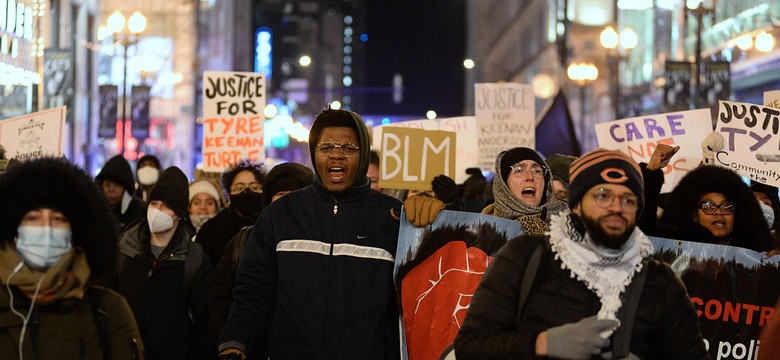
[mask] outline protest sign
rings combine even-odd
[[[203,171],[210,172],[221,172],[231,164],[245,158],[255,161],[262,160],[264,156],[264,150],[263,127],[264,123],[263,112],[266,104],[265,85],[265,79],[262,74],[243,72],[228,72],[207,71],[204,73],[203,88],[203,143],[202,147]]]
[[[780,256],[763,259],[761,254],[754,251],[735,247],[650,237],[655,249],[654,258],[670,264],[683,281],[699,318],[702,334],[712,359],[755,359],[759,351],[759,337],[761,330],[772,316],[776,316],[774,306],[780,294],[780,270]]]
[[[535,103],[532,86],[526,84],[510,83],[477,83],[475,87],[475,114],[478,126],[479,166],[482,170],[494,171],[496,158],[501,151],[516,147],[527,147],[535,150]]]
[[[780,108],[780,90],[775,90],[771,91],[768,91],[764,92],[764,106],[769,107],[776,108]]]
[[[721,133],[725,142],[724,149],[715,153],[715,163],[720,166],[727,167],[752,180],[776,187],[780,186],[780,138],[780,110],[755,104],[721,101],[719,105],[719,114],[717,120],[716,131]]]
[[[432,120],[417,120],[394,123],[389,125],[373,127],[372,132],[372,149],[380,149],[380,154],[384,152],[382,144],[382,137],[383,129],[391,127],[399,127],[417,129],[449,131],[457,133],[456,140],[456,157],[455,170],[454,174],[448,175],[458,183],[462,183],[470,176],[466,173],[466,169],[478,166],[477,139],[477,126],[475,117],[455,117],[451,118],[444,118]]]
[[[456,151],[455,153],[456,137],[455,132],[396,127],[387,127],[382,133],[382,149],[379,186],[383,188],[425,190],[431,190],[431,182],[436,175],[443,175],[453,177],[455,173]]]
[[[443,358],[442,354],[452,352],[452,344],[462,324],[474,293],[492,258],[506,242],[522,234],[521,224],[517,221],[479,214],[464,212],[442,211],[431,225],[424,227],[414,227],[406,219],[405,213],[401,215],[401,223],[395,260],[395,282],[401,302],[401,312],[403,327],[402,359],[421,360],[436,360]]]
[[[647,163],[658,143],[673,146],[680,146],[680,149],[669,164],[664,168],[665,182],[662,188],[661,193],[670,192],[687,172],[698,166],[701,160],[701,142],[712,130],[710,112],[707,108],[689,111],[650,115],[596,124],[597,139],[600,147],[612,150],[619,150],[628,155],[638,163],[643,162]]]
[[[0,143],[6,150],[6,157],[22,160],[47,156],[63,156],[63,131],[67,108],[63,106],[0,121]]]

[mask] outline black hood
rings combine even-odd
[[[321,179],[319,175],[316,171],[315,152],[321,133],[324,128],[333,127],[349,127],[354,129],[358,136],[360,151],[360,157],[359,164],[352,187],[363,186],[368,180],[366,176],[369,164],[370,156],[370,141],[368,129],[363,120],[357,113],[346,110],[336,110],[326,109],[317,115],[312,125],[309,137],[309,147],[312,165],[315,170],[315,182],[321,183]]]
[[[132,193],[135,189],[134,177],[130,165],[126,159],[120,155],[116,155],[107,161],[95,179],[96,181],[101,182],[104,180],[108,180],[119,184],[124,187],[127,192]]]
[[[31,210],[44,207],[60,211],[65,215],[71,226],[73,247],[81,247],[85,252],[91,271],[91,278],[95,279],[112,272],[115,266],[118,244],[118,224],[112,215],[106,199],[87,173],[63,158],[40,158],[24,162],[6,172],[0,179],[0,198],[3,204],[0,208],[0,244],[12,244],[17,234],[17,229],[24,215]]]

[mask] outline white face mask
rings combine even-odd
[[[160,210],[150,207],[147,211],[147,218],[149,225],[150,231],[153,233],[159,233],[164,232],[170,230],[173,226],[173,217],[166,214]]]
[[[72,247],[71,240],[72,234],[70,229],[58,228],[53,228],[50,226],[30,226],[24,225],[18,227],[17,232],[16,246],[17,250],[26,263],[33,268],[49,268],[58,262]]]
[[[767,222],[770,227],[774,224],[775,217],[774,210],[768,205],[763,202],[760,201],[758,202],[760,206],[764,216]]]
[[[152,185],[156,183],[159,177],[159,170],[152,166],[146,166],[137,170],[137,175],[139,183],[143,185]]]

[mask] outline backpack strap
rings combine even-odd
[[[233,246],[232,261],[233,271],[236,271],[240,260],[243,254],[244,249],[250,235],[253,229],[253,225],[249,225],[242,228],[238,233],[231,241],[234,242]]]
[[[613,359],[621,359],[627,357],[630,353],[630,344],[637,311],[647,276],[648,268],[650,264],[648,261],[643,261],[643,268],[634,278],[626,291],[625,306],[619,310],[618,317],[621,324],[616,331],[613,337]]]
[[[520,323],[524,316],[526,302],[537,277],[539,270],[543,266],[546,253],[549,248],[549,244],[544,237],[535,248],[527,264],[521,284],[520,294],[518,302],[517,322]]]
[[[101,303],[99,295],[95,290],[93,285],[87,292],[86,296],[89,300],[90,305],[97,332],[102,355],[104,360],[108,360],[112,359],[112,355],[110,343],[108,336],[109,331],[108,326],[108,316],[101,307]]]

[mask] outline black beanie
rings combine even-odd
[[[556,179],[564,183],[567,188],[570,182],[569,175],[569,169],[572,163],[577,157],[556,153],[546,159],[546,162],[549,167],[554,179]]]
[[[170,166],[163,171],[157,182],[151,190],[149,197],[149,202],[155,200],[159,200],[165,203],[168,207],[172,209],[176,215],[185,220],[189,218],[188,214],[189,190],[188,180],[185,174],[176,166]]]
[[[134,176],[129,163],[122,155],[116,155],[106,162],[100,172],[96,177],[96,181],[100,182],[107,180],[114,182],[122,186],[128,192],[132,194],[134,192],[135,188]]]
[[[637,218],[641,215],[644,205],[643,177],[639,165],[628,156],[617,150],[607,150],[599,148],[592,151],[575,160],[571,166],[569,174],[570,178],[569,195],[568,200],[569,208],[573,209],[581,200],[585,193],[594,186],[605,183],[623,185],[629,188],[638,198]]]
[[[501,160],[501,176],[505,183],[507,180],[511,166],[524,160],[531,160],[537,163],[543,167],[547,168],[546,164],[539,154],[535,150],[524,147],[517,147],[504,151]],[[545,176],[545,185],[549,179],[549,171]]]
[[[301,164],[295,163],[285,163],[274,166],[266,176],[263,183],[263,190],[262,199],[265,206],[270,204],[275,194],[281,191],[290,191],[300,189],[311,184],[314,178],[313,171],[309,168]]]

